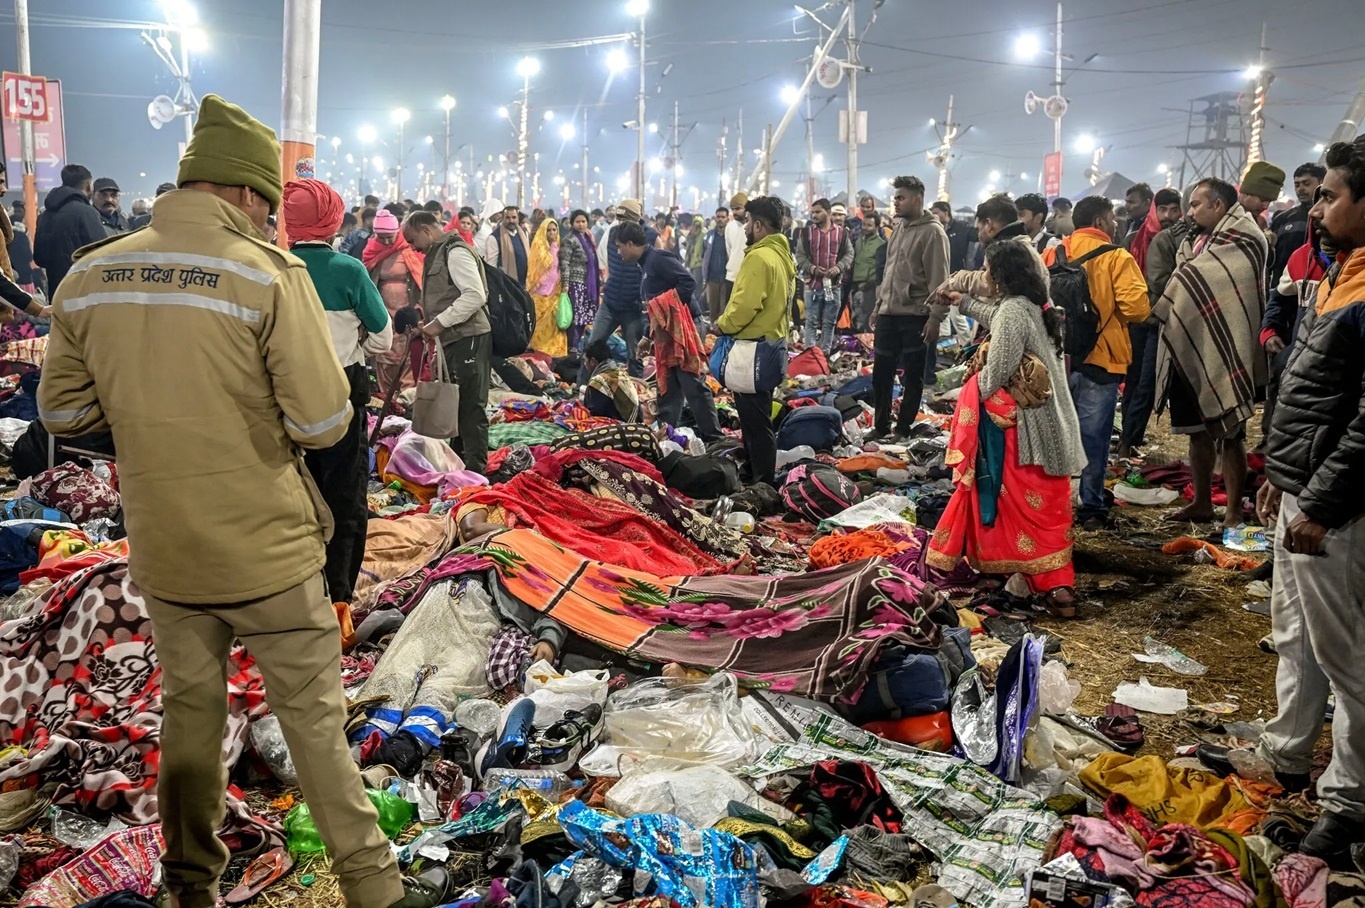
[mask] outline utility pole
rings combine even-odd
[[[645,168],[646,101],[646,29],[645,8],[642,3],[639,19],[638,75],[637,112],[637,158],[635,164],[634,195],[644,206]]]
[[[723,121],[721,133],[718,143],[718,174],[717,207],[726,206],[727,202],[725,195],[725,175],[727,164],[727,149],[728,121]]]
[[[456,104],[456,100],[452,95],[446,94],[440,100],[440,106],[444,112],[444,121],[445,131],[442,181],[443,193],[442,198],[449,202],[450,194],[451,172],[451,113]]]
[[[1263,22],[1258,61],[1255,71],[1252,106],[1250,116],[1251,120],[1247,153],[1247,166],[1264,159],[1263,138],[1265,119],[1264,114],[1267,90],[1274,76],[1266,70],[1267,38],[1267,25]]]
[[[589,151],[588,118],[586,106],[583,111],[583,123],[582,130],[583,136],[581,169],[582,167],[582,210],[591,211],[590,194]]]
[[[25,204],[25,224],[30,238],[35,237],[38,212],[36,181],[36,156],[32,121],[19,120],[22,165],[23,193]],[[17,60],[20,73],[27,77],[32,75],[29,38],[28,0],[15,0],[15,17],[17,44]]]
[[[856,0],[847,0],[847,41],[849,78],[848,93],[848,130],[847,141],[848,195],[847,205],[851,209],[858,204],[858,159],[859,125],[857,85],[859,61],[858,52],[858,37],[856,29]]]
[[[741,191],[744,168],[745,147],[743,140],[743,112],[741,107],[739,112],[737,128],[735,174],[734,183],[735,192]]]
[[[1363,80],[1360,89],[1348,108],[1345,115],[1332,134],[1329,140],[1324,147],[1324,158],[1326,147],[1339,142],[1351,142],[1359,132],[1361,124],[1365,121],[1365,80]]]
[[[673,116],[673,123],[670,172],[671,172],[670,197],[669,213],[671,214],[677,207],[678,201],[678,190],[677,171],[680,161],[680,146],[679,103],[675,100]]]
[[[769,195],[771,188],[771,178],[773,135],[773,126],[769,124],[764,128],[763,149],[763,166],[759,188],[762,195]]]
[[[805,99],[805,129],[807,160],[806,197],[807,206],[817,198],[818,194],[816,182],[814,145],[813,140],[813,118],[809,93],[807,93]]]
[[[315,169],[321,16],[321,0],[285,0],[283,41],[284,53],[282,88],[282,170],[285,181],[314,177]],[[287,226],[282,209],[278,215],[278,244],[288,249]],[[192,132],[190,118],[186,116],[187,131]]]
[[[1064,87],[1062,71],[1063,59],[1062,45],[1063,41],[1063,4],[1058,2],[1057,9],[1055,51],[1054,55],[1055,71],[1053,87],[1053,97],[1064,98],[1063,91]],[[1065,106],[1057,116],[1053,117],[1054,125],[1054,153],[1060,154],[1062,150],[1062,115],[1065,111]]]
[[[950,94],[947,111],[947,120],[942,123],[933,123],[940,140],[938,150],[929,152],[927,156],[930,162],[938,171],[936,198],[940,201],[950,201],[948,163],[954,156],[952,150],[955,141],[965,132],[954,119],[954,96]]]

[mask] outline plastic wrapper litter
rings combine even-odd
[[[546,872],[545,877],[547,886],[554,895],[560,895],[565,882],[571,882],[578,888],[578,895],[571,908],[585,908],[613,898],[624,882],[624,874],[621,868],[614,867],[599,859],[587,855],[580,850]]]
[[[568,711],[582,712],[591,705],[604,705],[607,699],[610,674],[607,670],[570,672],[562,673],[549,663],[541,660],[527,669],[525,691],[535,705],[535,727],[544,728],[560,721]]]
[[[266,715],[252,724],[250,733],[252,745],[279,781],[287,785],[298,786],[298,776],[277,716],[273,715]]]
[[[0,892],[6,891],[18,870],[20,851],[20,844],[17,837],[0,840]]]
[[[682,682],[666,679],[650,679],[613,694],[607,701],[603,755],[593,752],[600,762],[608,763],[616,776],[635,759],[655,754],[688,763],[716,765],[723,768],[736,767],[757,758],[761,750],[756,734],[742,713],[734,676],[723,671],[701,682]]]
[[[998,752],[998,741],[995,722],[996,714],[995,693],[987,691],[979,669],[973,668],[963,673],[954,692],[951,709],[954,736],[969,759],[978,765],[987,766],[993,762]]]
[[[1081,691],[1081,684],[1068,677],[1064,663],[1057,661],[1046,662],[1042,669],[1039,690],[1039,698],[1041,709],[1045,714],[1054,716],[1063,715],[1069,710]]]
[[[749,784],[714,766],[705,765],[689,767],[680,771],[674,769],[628,773],[607,793],[606,808],[624,816],[651,813],[672,814],[696,826],[703,827],[711,826],[728,815],[728,806],[731,801],[737,801],[767,814],[779,822],[787,822],[793,815],[783,807],[764,798]]]

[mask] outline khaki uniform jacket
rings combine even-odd
[[[55,297],[52,329],[38,396],[40,418],[53,435],[68,436],[105,430],[113,432],[130,549],[130,574],[136,583],[158,599],[185,604],[235,604],[270,596],[300,584],[321,570],[332,520],[303,464],[300,448],[324,449],[342,439],[352,417],[348,384],[332,346],[321,303],[302,260],[266,243],[242,212],[207,192],[179,189],[158,199],[150,227],[81,249]]]

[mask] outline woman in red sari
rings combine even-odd
[[[362,261],[378,288],[394,327],[393,342],[389,352],[374,355],[374,364],[380,396],[385,396],[393,384],[398,383],[398,390],[415,387],[420,370],[423,344],[399,327],[405,322],[397,316],[402,309],[416,307],[420,301],[423,270],[423,255],[407,243],[401,232],[397,217],[389,210],[382,210],[375,216],[374,233],[363,250]],[[405,369],[405,360],[411,366]]]
[[[926,560],[935,567],[951,570],[964,555],[974,568],[986,574],[1023,574],[1042,605],[1058,617],[1075,616],[1072,552],[1072,494],[1070,477],[1085,465],[1077,417],[1068,389],[1062,357],[1062,318],[1049,302],[1045,278],[1036,253],[1027,245],[1004,239],[987,249],[986,276],[994,301],[987,302],[951,294],[964,314],[988,324],[992,342],[984,366],[963,385],[955,413],[945,462],[954,469],[955,491],[936,528]],[[1044,369],[1052,392],[1039,403],[1037,394],[1011,393],[1026,357],[1032,367]],[[1021,408],[1016,396],[1032,405]]]

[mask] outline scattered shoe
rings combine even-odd
[[[390,908],[430,908],[447,903],[454,894],[450,874],[442,867],[435,867],[415,877],[404,877],[402,882],[405,892],[404,897],[390,906]]]
[[[1096,516],[1092,516],[1083,520],[1080,525],[1081,529],[1090,532],[1100,531],[1108,528],[1108,522],[1104,517]]]
[[[1202,763],[1218,776],[1223,777],[1234,774],[1236,770],[1232,757],[1233,749],[1225,746],[1209,744],[1201,744],[1196,748],[1195,755]],[[1312,782],[1308,773],[1292,773],[1275,770],[1274,775],[1277,782],[1289,793],[1297,793],[1307,790]]]
[[[1333,812],[1324,812],[1317,822],[1304,838],[1300,846],[1300,852],[1306,855],[1323,858],[1333,870],[1350,871],[1354,869],[1350,852],[1353,845],[1365,841],[1365,818],[1349,818]]]
[[[485,775],[493,768],[513,768],[521,765],[524,759],[533,727],[535,712],[535,703],[529,698],[521,698],[508,713],[500,733],[490,740],[480,761],[480,776]]]
[[[563,718],[537,734],[527,749],[525,764],[545,770],[558,770],[564,772],[571,770],[585,751],[592,746],[600,735],[604,724],[602,708],[592,703],[582,711],[568,711]]]

